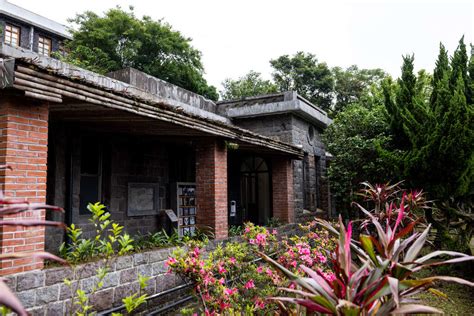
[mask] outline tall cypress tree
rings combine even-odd
[[[474,111],[472,103],[472,92],[474,72],[472,57],[468,68],[468,60],[464,43],[462,38],[458,47],[454,53],[450,65],[447,52],[443,45],[440,45],[440,51],[433,74],[432,93],[428,103],[416,88],[417,79],[413,72],[413,58],[409,56],[404,58],[401,77],[398,81],[398,88],[395,93],[396,97],[392,99],[390,91],[385,91],[386,99],[385,105],[390,118],[392,133],[396,136],[401,135],[408,140],[410,144],[395,144],[403,152],[400,169],[403,170],[403,176],[415,186],[426,189],[434,199],[442,199],[464,197],[473,193],[474,159]]]

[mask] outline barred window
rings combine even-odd
[[[46,37],[41,36],[39,37],[38,46],[38,52],[40,55],[49,56],[50,56],[51,52],[51,39]]]
[[[12,25],[7,24],[5,28],[5,35],[4,40],[5,44],[7,44],[13,46],[20,46],[20,28]]]

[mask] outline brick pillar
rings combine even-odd
[[[197,224],[212,227],[216,239],[228,238],[228,214],[227,191],[227,150],[223,143],[216,140],[199,143],[196,150],[196,189],[197,211]]]
[[[283,157],[275,157],[272,161],[272,176],[273,198],[273,216],[285,223],[289,223],[294,222],[294,206],[293,183],[293,171],[291,159]]]
[[[0,171],[0,185],[6,196],[17,199],[25,199],[31,202],[45,203],[46,197],[47,152],[48,132],[48,106],[22,98],[10,99],[4,97],[0,98],[0,164],[5,164],[11,166],[13,170]],[[0,226],[0,253],[44,251],[45,227]],[[39,259],[24,258],[12,260],[1,260],[0,275],[4,275],[42,268],[44,263]],[[45,220],[45,210],[40,210],[1,217],[0,220],[19,219],[17,218],[28,219]]]

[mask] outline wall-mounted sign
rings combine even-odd
[[[178,218],[174,211],[171,209],[166,209],[165,212],[170,220],[172,221],[170,222],[178,222]]]
[[[158,214],[160,208],[159,201],[159,185],[155,183],[128,183],[128,199],[127,216],[137,216],[154,215]]]

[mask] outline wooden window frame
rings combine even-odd
[[[40,35],[38,39],[38,54],[49,57],[51,55],[52,47],[52,39],[49,37],[44,36]],[[46,42],[48,45],[48,49],[49,50],[45,51],[45,46]]]
[[[6,23],[5,28],[4,39],[4,43],[11,46],[16,47],[20,47],[21,35],[21,28],[12,24]],[[13,36],[15,33],[17,37],[16,39],[16,43],[13,42]]]

